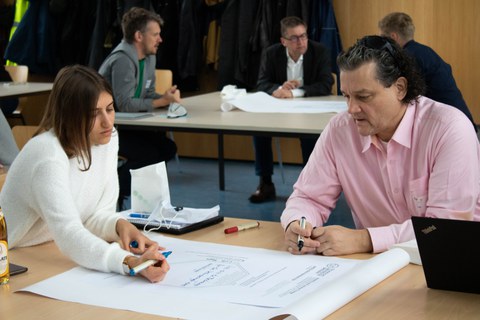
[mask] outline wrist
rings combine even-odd
[[[167,107],[169,104],[170,103],[168,99],[167,99],[164,94],[161,98],[154,99],[152,102],[152,107],[155,108],[160,108]]]
[[[358,231],[362,232],[360,234],[361,237],[359,243],[363,244],[362,245],[361,252],[364,252],[369,253],[373,252],[373,246],[369,231],[367,230],[369,229],[365,229],[361,230]]]
[[[130,269],[132,269],[133,265],[133,259],[135,259],[136,258],[132,255],[129,255],[125,257],[122,263],[123,270],[126,275],[130,275]]]
[[[121,231],[123,227],[122,225],[129,222],[126,221],[128,220],[122,219],[124,218],[119,218],[116,223],[115,230],[118,236],[119,235],[120,237]]]

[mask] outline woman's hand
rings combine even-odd
[[[169,271],[170,267],[166,259],[161,252],[158,251],[162,249],[155,243],[150,245],[146,251],[139,257],[133,256],[129,256],[126,258],[126,262],[130,269],[135,267],[148,260],[157,260],[157,263],[148,267],[139,273],[144,277],[153,283],[161,281],[165,276],[168,271]]]
[[[122,248],[135,254],[142,254],[149,248],[153,245],[159,245],[154,241],[147,237],[131,223],[124,219],[117,219],[116,230],[120,238],[120,244]],[[159,247],[160,250],[164,250],[165,248]]]

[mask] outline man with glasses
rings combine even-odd
[[[333,78],[331,74],[330,54],[326,48],[319,43],[309,40],[307,34],[307,27],[304,21],[297,17],[287,17],[281,20],[281,43],[275,44],[265,50],[262,57],[257,85],[257,90],[266,92],[277,98],[287,99],[298,97],[330,95],[333,83]],[[252,203],[259,203],[274,199],[276,195],[275,188],[271,178],[273,173],[273,155],[271,145],[271,137],[254,136],[255,158],[255,174],[261,178],[256,191],[249,199]],[[306,163],[317,139],[307,138],[301,138],[301,143],[303,162]]]
[[[378,26],[382,35],[390,37],[394,40],[404,49],[415,58],[417,64],[426,82],[426,89],[425,96],[437,101],[450,105],[459,109],[467,116],[476,130],[473,118],[454,79],[451,66],[444,61],[434,50],[427,46],[419,43],[414,40],[415,27],[412,19],[409,15],[399,12],[395,12],[387,15],[379,21]]]
[[[160,34],[163,21],[159,15],[141,8],[133,7],[123,15],[122,22],[123,40],[106,59],[100,67],[99,72],[112,86],[116,106],[120,112],[150,112],[154,109],[168,106],[172,102],[180,102],[180,92],[174,85],[161,95],[155,92],[155,79],[156,54],[158,47],[162,41]],[[136,169],[163,161],[168,161],[174,157],[177,149],[175,143],[166,137],[165,132],[160,130],[133,130],[125,128],[119,130],[119,155],[128,161],[118,169],[120,189],[119,204],[122,205],[124,199],[130,195],[131,183],[130,169]]]
[[[381,252],[389,249],[392,245],[414,239],[411,216],[423,216],[464,220],[480,220],[479,182],[480,176],[480,152],[478,140],[468,118],[457,109],[422,96],[425,86],[423,80],[416,70],[414,60],[389,37],[368,36],[361,39],[347,51],[340,54],[337,59],[340,72],[341,91],[347,100],[348,110],[335,116],[323,131],[307,164],[298,178],[281,218],[289,251],[295,254],[314,252],[325,255],[339,255],[368,252]],[[351,229],[336,225],[324,226],[342,191],[351,209],[356,229]],[[304,246],[300,251],[297,246],[298,234],[304,237]],[[307,221],[305,229],[300,227],[299,221],[304,216]]]

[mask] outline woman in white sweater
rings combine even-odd
[[[127,273],[129,269],[149,259],[160,260],[157,264],[142,271],[141,275],[153,282],[161,281],[169,269],[169,265],[159,250],[163,249],[155,242],[147,238],[135,227],[115,212],[118,190],[117,166],[118,134],[113,126],[115,114],[111,87],[95,70],[78,65],[63,68],[56,77],[44,116],[39,126],[39,131],[22,149],[9,170],[0,198],[0,205],[5,215],[9,231],[9,248],[35,245],[53,240],[64,254],[80,265],[92,269],[108,272]],[[133,241],[138,242],[138,248],[132,248],[129,244]]]

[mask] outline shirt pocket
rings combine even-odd
[[[423,216],[426,211],[426,205],[428,198],[428,183],[429,177],[427,175],[409,182],[410,204],[414,211],[416,216]]]

